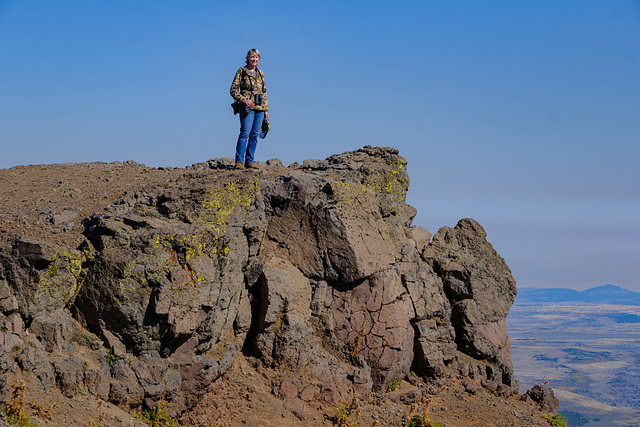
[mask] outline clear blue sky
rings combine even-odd
[[[566,286],[580,289],[610,283],[640,292],[640,0],[426,0],[422,1],[330,0],[319,2],[245,0],[241,2],[136,0],[0,0],[0,169],[22,164],[132,160],[152,166],[183,166],[217,157],[232,157],[239,124],[230,107],[229,85],[248,48],[260,49],[269,92],[272,133],[257,149],[257,160],[279,158],[286,164],[372,145],[397,147],[408,160],[411,185],[408,201],[420,211],[414,222],[434,233],[441,226],[454,226],[460,218],[473,217],[486,228],[489,240],[510,265],[520,286]]]

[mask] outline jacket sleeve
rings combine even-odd
[[[262,83],[262,87],[263,101],[262,110],[264,111],[268,111],[268,106],[267,91],[265,82],[264,77],[264,72],[263,74],[261,70]]]
[[[234,77],[230,90],[230,94],[235,100],[242,103],[245,99],[240,92],[240,89],[242,81],[242,68],[239,68]]]

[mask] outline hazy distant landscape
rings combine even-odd
[[[580,292],[567,289],[543,289],[523,288],[518,290],[518,297],[507,318],[509,334],[512,342],[512,356],[516,377],[520,382],[521,393],[540,381],[548,381],[560,400],[560,411],[572,426],[640,426],[640,294],[608,285]]]

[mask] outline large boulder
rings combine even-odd
[[[76,300],[76,307],[88,326],[98,334],[105,329],[116,335],[128,348],[139,354],[150,351],[158,351],[166,358],[195,334],[199,335],[200,352],[209,350],[215,344],[234,332],[234,325],[240,313],[246,313],[248,303],[243,271],[255,244],[261,237],[259,230],[263,228],[262,210],[257,209],[256,182],[233,182],[221,183],[211,176],[198,181],[196,187],[184,187],[178,183],[175,187],[136,197],[134,201],[124,199],[110,209],[112,213],[93,215],[84,221],[87,237],[96,249],[95,259],[87,280],[91,285],[83,288]]]
[[[455,329],[457,342],[459,350],[475,359],[492,361],[494,369],[489,370],[492,376],[508,385],[515,385],[510,354],[510,341],[507,334],[506,323],[506,316],[516,297],[516,284],[508,266],[486,239],[486,232],[474,219],[463,219],[452,229],[445,226],[435,234],[432,241],[424,251],[423,256],[443,282],[444,291],[452,306],[452,314],[451,321]]]
[[[83,250],[68,251],[49,245],[45,242],[18,238],[20,237],[0,234],[0,309],[5,315],[16,311],[29,323],[34,317],[43,313],[67,307],[72,303],[83,281],[87,259],[87,251]]]
[[[282,257],[293,261],[308,278],[337,281],[354,281],[368,276],[383,268],[388,268],[394,261],[393,255],[388,249],[392,243],[386,234],[386,226],[371,195],[362,184],[335,180],[329,177],[320,177],[299,171],[295,171],[280,176],[274,184],[263,189],[268,218],[267,235],[269,239],[267,248]]]
[[[308,353],[308,347],[305,343],[304,334],[311,332],[307,327],[311,313],[312,288],[308,278],[288,261],[273,256],[265,263],[258,283],[254,285],[253,292],[255,298],[253,315],[256,338],[254,348],[260,356],[268,363],[284,363],[293,367],[299,368],[307,363]]]
[[[539,407],[542,412],[549,413],[556,413],[559,407],[559,400],[555,396],[553,390],[545,384],[536,384],[524,394],[527,397],[534,401]]]
[[[136,406],[143,404],[147,406],[163,398],[162,389],[169,387],[172,409],[178,412],[210,389],[211,383],[230,369],[251,323],[251,306],[243,270],[258,250],[266,225],[258,196],[259,188],[256,181],[220,180],[209,174],[196,174],[167,188],[159,188],[124,197],[108,208],[106,213],[94,214],[83,221],[86,237],[94,249],[93,258],[86,280],[74,303],[74,311],[81,323],[101,338],[117,362],[112,372],[111,400],[121,405]],[[132,363],[123,364],[124,357]]]

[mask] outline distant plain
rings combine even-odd
[[[560,401],[559,412],[563,414],[571,426],[640,426],[640,306],[634,305],[608,304],[606,295],[601,297],[602,304],[577,301],[562,301],[562,297],[554,298],[544,291],[531,292],[524,288],[520,293],[507,318],[508,331],[512,344],[512,356],[516,377],[520,383],[520,391],[524,392],[536,383],[548,381]],[[614,287],[600,287],[605,294],[616,294]]]

